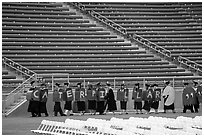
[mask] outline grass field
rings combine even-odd
[[[60,116],[56,117],[52,116],[46,117],[35,117],[33,118],[28,116],[24,116],[20,117],[21,116],[15,117],[2,117],[2,134],[5,135],[33,135],[33,133],[29,130],[33,130],[37,129],[43,119],[44,120],[59,121],[64,122],[67,118],[81,120],[85,120],[89,118],[95,118],[104,119],[108,120],[114,117],[120,118],[127,119],[130,117],[140,117],[147,118],[150,116],[164,117],[175,118],[179,116],[191,117],[200,116],[203,114],[201,112],[197,113],[189,113],[191,112],[183,113],[179,113],[181,112],[175,113],[167,112],[166,114],[162,113],[157,114],[151,113],[153,114],[136,114],[132,112],[131,114],[131,112],[128,114],[119,115],[117,112],[114,116],[112,113],[109,113],[105,115],[92,115],[86,114],[82,116],[80,116],[77,114],[73,116],[66,116],[62,117]]]

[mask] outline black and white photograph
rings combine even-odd
[[[118,135],[126,136],[135,135],[202,135],[202,20],[202,1],[158,1],[150,0],[138,1],[134,0],[122,1],[117,0],[103,1],[84,0],[62,1],[6,1],[1,1],[2,27],[2,56],[2,91],[2,128],[1,135]]]

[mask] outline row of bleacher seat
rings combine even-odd
[[[9,14],[7,13],[6,15],[6,13],[2,16],[4,17],[19,18],[48,18],[53,19],[51,18],[58,19],[82,19],[83,17],[82,16],[74,15],[69,16],[65,15],[42,15],[28,14],[16,14],[18,13],[11,14],[13,13]]]
[[[11,3],[9,4],[4,3],[2,6],[2,9],[7,9],[22,10],[35,10],[50,11],[69,11],[69,9],[59,6],[50,7],[44,6],[45,5],[39,6],[40,5],[41,5],[40,3],[37,7],[35,4],[34,6],[31,2],[30,4],[31,4],[33,5],[28,6],[26,2],[26,5],[20,5],[22,4],[16,5],[12,5]]]
[[[5,34],[37,34],[35,35],[40,34],[47,34],[54,35],[52,34],[62,35],[66,35],[64,34],[71,35],[107,35],[111,33],[107,31],[101,31],[97,32],[91,31],[93,32],[89,31],[87,32],[81,31],[77,31],[75,32],[71,31],[68,33],[67,33],[68,31],[62,31],[64,30],[56,31],[57,30],[53,31],[36,31],[20,30],[15,31],[17,30],[3,30],[1,31]]]
[[[52,7],[56,8],[57,6],[61,7],[61,4],[59,3],[51,3],[37,2],[26,2],[28,3],[20,2],[21,3],[15,2],[10,3],[12,2],[4,2],[4,5],[11,6],[18,6],[22,7],[23,5],[27,7],[31,6],[34,7]]]
[[[49,4],[39,3],[39,7],[35,2],[34,4],[25,2],[21,3],[2,3],[2,54],[5,56],[39,74],[64,73],[70,73],[70,78],[102,78],[109,77],[107,78],[116,77],[149,77],[153,76],[157,77],[168,76],[192,76],[192,72],[185,72],[185,69],[179,68],[175,65],[169,64],[169,61],[163,61],[160,57],[155,57],[153,53],[148,53],[137,46],[126,40],[110,33],[111,32],[104,29],[104,28],[90,22],[89,19],[84,19],[82,15],[78,15],[74,12],[72,12],[64,5],[59,6],[59,4],[50,4],[52,6],[44,6]],[[11,13],[14,11],[18,11],[15,13]],[[45,10],[41,11],[43,7]]]
[[[62,63],[67,63],[65,62],[74,63],[82,62],[82,64],[85,64],[91,62],[96,62],[98,61],[100,63],[105,63],[103,62],[109,63],[116,62],[120,64],[120,63],[124,63],[126,64],[128,63],[137,64],[137,62],[142,62],[142,64],[144,64],[143,62],[147,62],[151,64],[150,62],[153,62],[153,64],[158,64],[156,63],[165,62],[160,60],[162,59],[158,58],[154,57],[154,59],[151,55],[151,57],[139,58],[45,58],[41,59],[37,58],[13,58],[13,61],[20,62],[20,63],[25,62],[33,62],[38,63],[36,62],[42,63],[42,59],[44,63],[45,62],[52,62],[54,63],[60,61]]]
[[[62,27],[60,26],[65,27],[94,27],[97,25],[95,24],[91,24],[85,23],[87,24],[75,23],[65,23],[67,24],[63,23],[56,23],[58,24],[54,23],[38,23],[40,22],[36,23],[37,22],[33,23],[29,23],[29,24],[26,22],[15,22],[15,24],[10,22],[4,22],[3,21],[2,26],[15,26],[13,25],[18,26],[23,26],[21,25],[26,26],[45,26],[43,27],[48,26],[58,26]]]
[[[53,12],[47,11],[40,11],[36,10],[38,11],[34,10],[18,10],[12,9],[14,10],[10,9],[8,10],[6,9],[2,11],[3,14],[14,13],[14,11],[16,15],[17,13],[20,14],[25,14],[23,15],[31,14],[36,15],[34,14],[41,15],[43,14],[44,15],[76,15],[76,13],[68,11],[64,12],[58,11],[51,11]]]
[[[3,68],[2,69],[2,98],[3,100],[6,99],[7,95],[13,90],[21,83],[23,82],[23,79],[17,78],[16,75],[10,73],[7,69]]]
[[[22,79],[17,79],[16,75],[12,74],[9,73],[9,71],[3,68],[2,71],[2,84],[8,83],[7,84],[17,83],[21,83],[22,81]]]
[[[101,31],[104,29],[100,27],[91,28],[87,28],[73,27],[22,27],[10,26],[8,27],[2,27],[3,30],[30,30],[28,31],[35,30],[39,30],[44,31],[42,30],[54,31],[59,30],[57,31],[62,30],[67,32],[72,31]]]
[[[65,62],[67,61],[61,62],[54,62],[56,61],[48,62],[39,63],[31,62],[20,62],[24,67],[24,65],[27,66],[70,66],[68,67],[75,66],[96,66],[94,67],[103,66],[108,66],[112,68],[113,68],[113,66],[110,65],[115,65],[114,67],[115,67],[119,66],[123,68],[127,66],[127,65],[141,67],[140,65],[145,65],[144,68],[147,64],[147,69],[148,67],[148,65],[165,65],[165,64],[170,66],[169,67],[173,66],[174,65],[170,65],[169,64],[169,62],[165,61],[159,61],[155,60],[149,61],[124,61],[118,62],[109,60],[109,62],[108,62],[104,60],[100,60],[100,62],[97,62],[97,60],[94,62],[85,62],[87,63],[80,62],[74,61],[76,62]],[[103,61],[105,62],[102,62]],[[176,69],[176,66],[175,67]]]
[[[25,38],[4,38],[3,37],[2,42],[14,42],[12,41],[19,42],[61,42],[59,43],[68,42],[76,43],[83,42],[91,42],[89,43],[93,42],[92,43],[96,42],[100,42],[104,43],[109,42],[124,42],[124,39],[120,38],[122,39],[116,38],[118,39],[73,39],[75,38],[71,39],[64,39],[66,38],[62,39],[56,38],[55,39],[53,38],[47,39],[49,38],[39,38],[41,39],[35,38],[29,38],[31,39]]]
[[[1,51],[3,52],[7,55],[12,54],[25,54],[23,55],[37,54],[41,55],[42,54],[51,55],[55,55],[59,54],[64,55],[64,54],[68,55],[69,54],[73,55],[78,54],[88,55],[92,54],[90,55],[97,54],[112,54],[110,55],[119,54],[145,54],[146,52],[147,51],[143,51],[137,50],[138,51],[122,50],[107,50],[102,52],[98,50],[94,50],[93,52],[93,50],[89,51],[79,50],[70,51],[70,50],[63,51],[55,50],[31,50],[33,51],[27,50],[18,50],[14,51],[6,50]]]
[[[9,50],[15,48],[17,50],[59,50],[57,51],[62,50],[76,50],[76,48],[79,50],[91,51],[92,50],[101,50],[105,51],[108,50],[120,50],[118,51],[127,50],[136,50],[140,49],[138,47],[128,46],[121,47],[117,46],[79,46],[81,47],[73,46],[46,46],[35,46],[31,47],[27,46],[9,46],[7,47],[2,47],[2,50],[7,49],[5,50]]]
[[[113,3],[105,2],[107,3],[86,2],[82,2],[86,9],[87,10],[93,10],[97,12],[118,24],[126,28],[129,34],[133,34],[135,33],[143,37],[148,39],[153,42],[168,49],[173,52],[173,57],[179,57],[177,56],[182,55],[190,59],[195,55],[196,58],[195,62],[201,64],[202,60],[202,54],[195,54],[193,52],[202,53],[202,4],[198,2],[186,2],[162,3],[156,2],[150,3],[146,2],[142,3],[137,2],[133,3]],[[177,52],[182,54],[176,54],[173,48],[168,48],[168,46],[172,46],[183,47],[181,48],[177,48]],[[192,53],[193,54],[188,53],[193,50],[194,45],[196,47]],[[191,50],[187,50],[189,46],[191,46]],[[183,52],[186,51],[186,54]],[[144,36],[148,35],[148,37]],[[181,49],[184,48],[185,50]],[[186,55],[189,54],[189,56]]]
[[[26,38],[24,37],[29,38],[35,38],[33,37],[38,38],[43,38],[41,37],[48,38],[67,38],[74,39],[72,38],[81,39],[98,39],[96,38],[104,39],[113,38],[117,38],[117,36],[115,35],[29,35],[21,34],[17,36],[15,35],[17,34],[6,34],[1,36],[3,37],[1,38],[17,38],[15,37],[22,38]]]
[[[74,73],[76,74],[69,74],[69,77],[72,78],[76,78],[79,80],[77,81],[82,81],[81,77],[82,78],[90,79],[93,78],[112,78],[116,77],[118,78],[123,77],[121,78],[126,77],[134,77],[132,78],[139,77],[170,77],[187,76],[193,76],[193,74],[189,72],[169,72],[167,73],[163,72],[165,73],[158,72],[160,71],[153,73],[154,72],[144,73],[121,73],[117,72],[113,73],[104,73],[100,74],[100,73],[95,74],[89,73],[87,74],[84,70],[84,73],[82,74]],[[45,77],[45,79],[51,76],[52,73],[69,73],[69,70],[48,70],[50,71],[42,70],[38,70],[34,72],[37,72],[35,73],[44,74],[50,74],[50,76],[43,76],[44,79]],[[67,78],[67,77],[68,76],[64,77]],[[55,77],[57,77],[56,75]],[[62,77],[61,75],[60,77]],[[182,86],[181,84],[180,86]]]
[[[46,19],[48,18],[41,19],[41,18],[36,20],[34,17],[34,19],[22,18],[2,18],[2,21],[6,21],[19,22],[45,22],[60,23],[89,23],[89,21],[84,19],[82,20],[68,19],[69,20],[65,19]]]

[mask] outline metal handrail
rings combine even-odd
[[[143,81],[143,89],[144,87],[146,82],[150,81],[153,82],[151,81],[156,82],[157,80],[157,84],[159,84],[162,82],[160,81],[172,80],[172,82],[173,88],[176,82],[174,81],[181,81],[183,82],[185,80],[189,81],[189,79],[194,80],[201,80],[202,82],[202,76],[181,76],[179,77],[123,77],[107,78],[101,78],[99,79],[102,80],[103,80],[107,82],[108,81],[111,83],[110,81],[113,81],[114,84],[113,85],[115,90],[116,88],[116,81],[122,80],[123,81],[128,80],[128,81],[132,80],[132,81],[134,80],[136,82]],[[84,78],[83,81],[84,88],[85,88],[85,84],[86,82],[90,82],[90,79],[90,78]],[[92,78],[91,79],[92,80],[97,81],[99,78]],[[158,82],[159,80],[160,82]]]
[[[30,70],[27,68],[23,66],[18,63],[14,62],[13,60],[9,59],[6,57],[2,57],[2,59],[3,63],[18,71],[23,74],[27,76],[33,76],[31,75],[36,74],[34,71]]]
[[[113,28],[114,29],[115,29],[120,32],[124,35],[128,34],[127,33],[127,30],[125,28],[111,20],[102,15],[98,13],[93,10],[89,10],[91,11],[88,11],[92,16],[97,18],[97,19],[102,21],[107,25]]]
[[[85,11],[86,11],[85,8],[85,6],[79,2],[71,2],[71,4],[79,8],[80,10]]]
[[[72,2],[71,4],[75,6],[84,12],[88,13],[93,17],[99,20],[100,21],[104,22],[105,24],[116,30],[124,35],[128,34],[127,33],[127,30],[125,28],[109,19],[104,16],[102,16],[102,15],[98,13],[93,10],[86,10],[85,6],[79,2]]]
[[[35,74],[33,75],[26,80],[20,85],[13,90],[8,94],[8,98],[6,99],[8,99],[10,95],[14,93],[15,91],[19,89],[23,86],[25,85],[23,84],[25,84],[30,80],[35,77]],[[15,92],[18,93],[20,92]]]
[[[138,36],[135,32],[132,36],[133,38],[134,39],[141,42],[142,43],[146,45],[144,46],[148,46],[147,47],[159,52],[168,57],[171,57],[171,51],[164,48],[160,46],[155,43],[152,42],[147,39],[144,38],[139,35]]]
[[[25,75],[30,77],[22,83],[17,87],[9,93],[7,98],[8,100],[11,94],[12,94],[21,87],[25,85],[24,84],[28,82],[31,78],[33,78],[36,74],[34,71],[30,70],[27,68],[23,66],[18,63],[17,63],[12,60],[5,57],[2,58],[3,63],[16,70],[23,74],[25,74]],[[20,92],[15,92],[18,93]]]
[[[188,67],[189,67],[195,70],[196,71],[200,72],[201,74],[202,72],[202,65],[196,63],[196,62],[189,60],[189,59],[182,56],[179,56],[178,59],[179,62],[187,66]]]
[[[4,102],[3,108],[2,108],[4,113],[5,113],[5,117],[6,116],[6,112],[5,111],[7,107],[8,107],[14,103],[18,100],[19,100],[20,96],[19,95],[24,92],[24,87],[25,83],[26,83],[30,80],[36,75],[34,74],[31,76],[20,85],[9,93],[6,98],[5,100],[1,100]]]
[[[30,70],[27,68],[17,63],[12,60],[5,57],[2,57],[2,62],[6,65],[12,68],[13,69],[14,69],[22,74],[27,75],[25,76],[29,76],[29,78],[27,79],[17,87],[9,93],[8,92],[7,96],[5,100],[1,100],[4,101],[1,103],[4,103],[3,108],[4,114],[5,112],[6,114],[5,109],[14,103],[19,99],[21,95],[19,94],[23,93],[24,89],[24,85],[36,75],[36,73],[31,70]]]

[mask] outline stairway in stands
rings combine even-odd
[[[24,79],[20,76],[19,76],[11,71],[7,69],[4,67],[2,67],[2,99],[6,99],[5,98],[8,94],[22,83],[23,83]]]
[[[84,78],[98,78],[131,77],[146,77],[193,76],[193,72],[188,72],[183,68],[179,68],[176,64],[171,64],[167,61],[163,60],[159,57],[155,57],[155,55],[139,48],[138,46],[116,35],[113,35],[102,27],[95,24],[91,23],[90,19],[85,19],[82,15],[78,15],[74,12],[70,11],[60,3],[28,3],[24,2],[20,3],[14,2],[2,2],[2,55],[30,69],[39,74],[64,73],[69,73],[71,79],[76,82]]]
[[[9,113],[9,112],[11,109],[14,110],[19,106],[26,101],[24,96],[19,97],[15,96],[12,98],[18,98],[14,103],[15,104],[11,104],[8,108],[4,108],[6,101],[7,99],[8,103],[9,103],[11,98],[8,98],[9,95],[10,97],[10,95],[15,93],[14,89],[16,89],[19,85],[23,83],[24,79],[24,78],[16,73],[12,70],[11,70],[4,66],[2,66],[2,110],[3,114]]]

